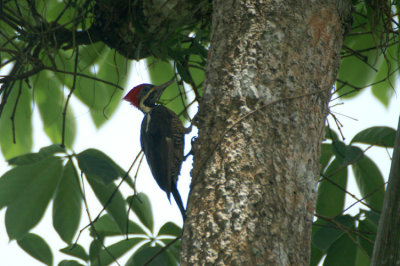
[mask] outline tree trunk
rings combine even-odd
[[[397,129],[396,139],[393,152],[392,161],[388,184],[386,191],[377,234],[372,257],[371,262],[371,266],[386,265],[399,265],[400,257],[400,217],[399,213],[400,205],[400,163],[400,118]]]
[[[181,259],[182,265],[194,264],[233,265],[307,265],[309,261],[311,230],[315,201],[316,182],[319,172],[320,143],[324,135],[324,122],[327,115],[330,92],[335,80],[339,65],[339,54],[342,42],[343,29],[336,1],[295,1],[215,0],[213,4],[213,18],[212,34],[203,99],[197,116],[199,136],[194,145],[194,167],[192,171],[192,184],[188,207],[188,215],[184,230]]]

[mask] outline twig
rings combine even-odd
[[[133,199],[136,194],[135,186],[137,177],[142,161],[144,157],[144,154],[141,150],[137,156],[140,156],[141,153],[141,156],[140,160],[138,164],[137,170],[134,177],[134,195],[131,199],[129,203],[128,209],[127,212],[127,217],[128,217],[126,225],[126,238],[128,241],[129,224],[129,215],[131,208],[131,204],[132,206]]]
[[[13,143],[16,144],[16,140],[15,123],[15,116],[17,107],[22,91],[22,81],[20,81],[20,84],[17,96],[13,110],[11,117],[10,117],[12,125],[12,129]]]
[[[202,163],[201,161],[200,165],[199,169],[203,169],[206,162],[210,159],[212,154],[216,151],[217,147],[221,144],[225,137],[225,135],[239,123],[246,118],[255,113],[260,111],[265,108],[274,104],[284,101],[293,100],[325,92],[331,89],[331,88],[327,89],[323,89],[299,95],[292,96],[281,98],[274,100],[271,101],[251,111],[237,119],[231,126],[227,127],[225,131],[221,134],[221,137],[212,148],[209,152],[204,158],[206,158]],[[193,178],[196,178],[197,172],[195,172]]]
[[[65,148],[65,134],[66,122],[67,110],[70,99],[76,87],[76,82],[77,76],[76,76],[78,64],[79,50],[79,46],[77,46],[76,49],[75,60],[74,64],[74,68],[73,83],[67,98],[64,109],[62,114],[63,118],[62,123],[62,136],[61,147]]]

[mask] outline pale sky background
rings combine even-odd
[[[140,149],[139,138],[140,124],[143,117],[142,113],[126,102],[122,101],[116,113],[111,118],[100,130],[96,130],[91,120],[87,108],[76,100],[72,102],[77,121],[78,134],[73,150],[78,153],[88,148],[94,148],[103,151],[127,171]],[[348,143],[357,132],[372,126],[389,126],[396,129],[400,111],[400,101],[399,96],[395,95],[387,109],[374,98],[372,98],[369,88],[354,99],[346,101],[341,105],[337,105],[331,109],[343,125],[342,131]],[[181,215],[174,201],[171,206],[168,201],[165,192],[158,188],[144,160],[138,176],[137,185],[138,191],[147,193],[152,201],[156,232],[161,225],[168,221],[172,221],[181,226],[182,222]],[[9,242],[4,223],[5,209],[4,207],[0,212],[0,265],[10,266],[31,265],[44,265],[24,252],[17,244],[15,240]],[[43,236],[52,249],[56,265],[63,259],[75,259],[70,256],[63,256],[58,250],[66,246],[59,237],[52,226],[51,205],[42,221],[33,229],[33,233]],[[387,180],[390,164],[388,154],[384,149],[372,148],[366,153],[373,158]],[[189,174],[192,164],[191,156],[183,165],[178,185],[184,204],[187,200],[187,196],[191,180]],[[41,147],[49,145],[50,141],[42,131],[38,111],[34,109],[34,146],[33,151],[38,151]],[[149,81],[145,64],[141,63],[135,65],[132,69],[132,77],[127,86],[130,89],[135,85]],[[90,210],[92,216],[96,216],[101,209],[101,205],[97,203],[94,195],[87,195],[88,202],[92,206]],[[78,243],[87,248],[88,246],[88,230],[86,230]],[[0,153],[0,176],[9,169]],[[354,181],[347,184],[354,195],[359,196],[359,192],[355,188]],[[82,214],[82,220],[80,228],[84,227],[88,222],[86,214],[83,209]],[[191,136],[186,137],[186,152],[190,150],[190,142]],[[130,254],[119,261],[122,266]],[[346,207],[352,203],[352,199],[346,199]],[[348,118],[339,114],[343,114],[353,118]],[[331,127],[334,128],[334,124],[331,119]],[[192,111],[196,113],[196,106]],[[337,101],[329,105],[334,105]],[[358,212],[355,208],[354,213]]]

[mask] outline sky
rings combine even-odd
[[[78,153],[88,148],[94,148],[103,151],[127,171],[140,149],[139,138],[140,125],[143,117],[141,112],[126,102],[122,101],[117,111],[104,126],[97,130],[91,121],[89,111],[75,98],[72,102],[77,121],[78,134],[74,147],[75,152]],[[357,132],[372,126],[384,126],[397,127],[400,111],[400,100],[398,95],[394,96],[388,108],[383,107],[371,94],[368,88],[355,98],[344,102],[340,100],[330,103],[331,109],[343,125],[341,129],[348,142]],[[151,199],[155,221],[155,227],[158,228],[167,221],[172,221],[181,226],[182,222],[180,213],[175,203],[169,204],[166,195],[157,185],[153,179],[144,159],[138,176],[137,185],[138,191],[147,193]],[[0,265],[12,266],[27,265],[43,265],[19,248],[16,241],[9,241],[4,225],[5,209],[1,209],[0,214]],[[33,230],[33,233],[43,236],[52,249],[56,263],[63,259],[73,259],[72,257],[60,255],[58,250],[66,246],[60,239],[52,226],[50,207],[42,220]],[[190,170],[192,163],[190,156],[183,165],[178,185],[184,203],[186,203],[190,184]],[[390,164],[387,150],[373,148],[367,152],[378,165],[387,180]],[[49,140],[42,131],[38,111],[34,110],[34,144],[33,151],[37,151],[42,147],[50,144]],[[145,63],[136,64],[132,69],[132,77],[126,87],[130,89],[135,85],[149,82]],[[90,192],[87,196],[92,216],[96,216],[102,207]],[[0,176],[9,169],[0,153]],[[87,247],[89,238],[86,229],[79,243]],[[350,182],[347,187],[358,197],[359,195],[354,183]],[[84,211],[80,228],[84,227],[88,222]],[[186,143],[190,143],[191,137],[197,133],[194,129],[191,136],[187,136]],[[346,207],[352,203],[352,199],[346,199]],[[122,264],[128,257],[118,261]],[[186,153],[191,149],[186,144]],[[331,127],[335,124],[330,120]],[[196,108],[191,111],[196,112]]]

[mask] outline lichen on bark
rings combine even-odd
[[[343,30],[342,23],[335,1],[259,1],[244,0],[240,1],[213,1],[212,34],[203,97],[197,117],[199,130],[199,136],[194,145],[194,167],[192,171],[192,184],[182,245],[182,264],[245,265],[304,265],[308,264],[312,220],[315,202],[315,190],[319,169],[320,144],[323,136],[324,122],[328,112],[328,103],[339,65],[339,52],[341,47]]]

